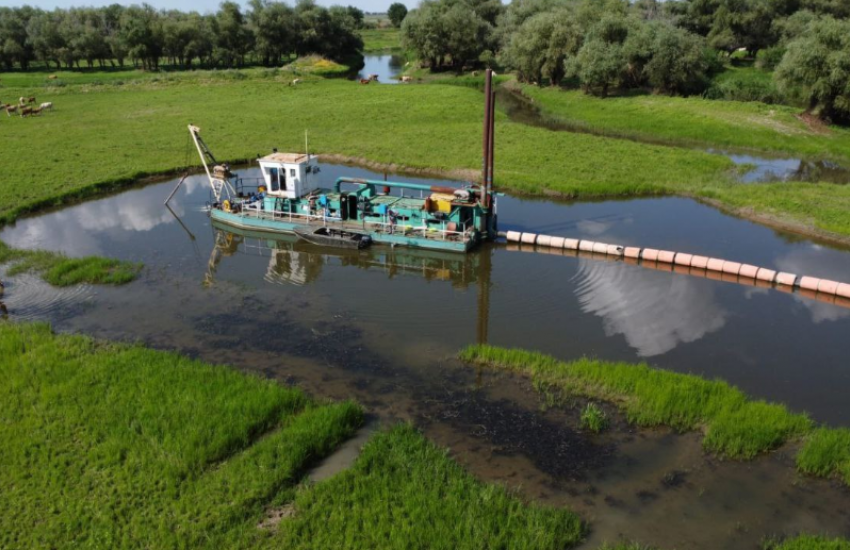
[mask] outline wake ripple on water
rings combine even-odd
[[[76,313],[82,305],[94,295],[94,291],[90,285],[82,284],[64,288],[53,287],[44,281],[38,276],[30,273],[23,273],[10,278],[5,276],[0,277],[5,285],[4,293],[0,300],[4,304],[9,319],[28,321],[49,321],[68,318]]]

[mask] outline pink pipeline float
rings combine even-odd
[[[753,286],[770,287],[787,292],[797,292],[806,297],[850,308],[850,284],[829,280],[783,272],[727,260],[678,252],[645,248],[629,247],[599,242],[513,231],[499,234],[508,241],[510,247],[527,251],[531,245],[535,251],[574,256],[584,256],[603,259],[622,259],[624,262],[652,269],[668,271]]]

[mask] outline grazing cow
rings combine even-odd
[[[33,108],[29,107],[21,107],[20,111],[20,115],[22,118],[33,115]]]
[[[368,85],[371,81],[368,79],[364,79],[362,78],[359,80],[360,84],[364,85]]]
[[[413,80],[411,76],[402,76],[401,81],[401,82],[405,83],[409,83]]]
[[[18,110],[18,106],[9,104],[10,105],[7,105],[5,109],[7,114],[7,116],[12,116],[10,115]]]
[[[38,109],[41,111],[46,110],[52,110],[53,106],[52,102],[43,102],[45,103],[41,103]]]
[[[55,80],[59,77],[56,76],[58,75],[52,74],[48,76],[49,81],[50,80]]]
[[[368,75],[368,80],[377,82],[379,78],[379,75],[374,73]]]

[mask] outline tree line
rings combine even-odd
[[[497,0],[424,0],[403,19],[401,40],[428,66],[436,70],[460,70],[467,66],[498,65],[514,71],[521,82],[557,85],[570,81],[590,93],[605,97],[613,90],[644,88],[659,93],[686,95],[704,93],[730,56],[743,54],[757,60],[758,66],[774,71],[774,81],[785,97],[807,104],[810,110],[833,120],[850,120],[850,0],[515,0],[504,6]]]
[[[8,70],[15,68],[26,70],[39,61],[48,67],[123,66],[127,63],[146,69],[157,69],[164,59],[172,65],[190,69],[196,64],[208,67],[237,67],[256,62],[270,67],[279,64],[293,55],[317,54],[337,60],[356,54],[364,47],[358,31],[364,26],[364,13],[356,7],[335,6],[328,8],[317,5],[314,0],[301,0],[293,7],[281,2],[265,0],[251,0],[245,12],[236,2],[224,1],[215,14],[156,9],[147,4],[126,7],[116,4],[100,8],[76,8],[47,11],[27,6],[16,8],[0,8],[0,64]]]

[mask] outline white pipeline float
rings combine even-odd
[[[752,286],[769,287],[788,292],[796,292],[808,298],[850,308],[850,284],[824,279],[773,270],[748,264],[686,253],[646,248],[631,247],[585,240],[514,231],[499,233],[510,244],[508,249],[579,256],[584,256],[619,260],[651,269],[667,271]]]

